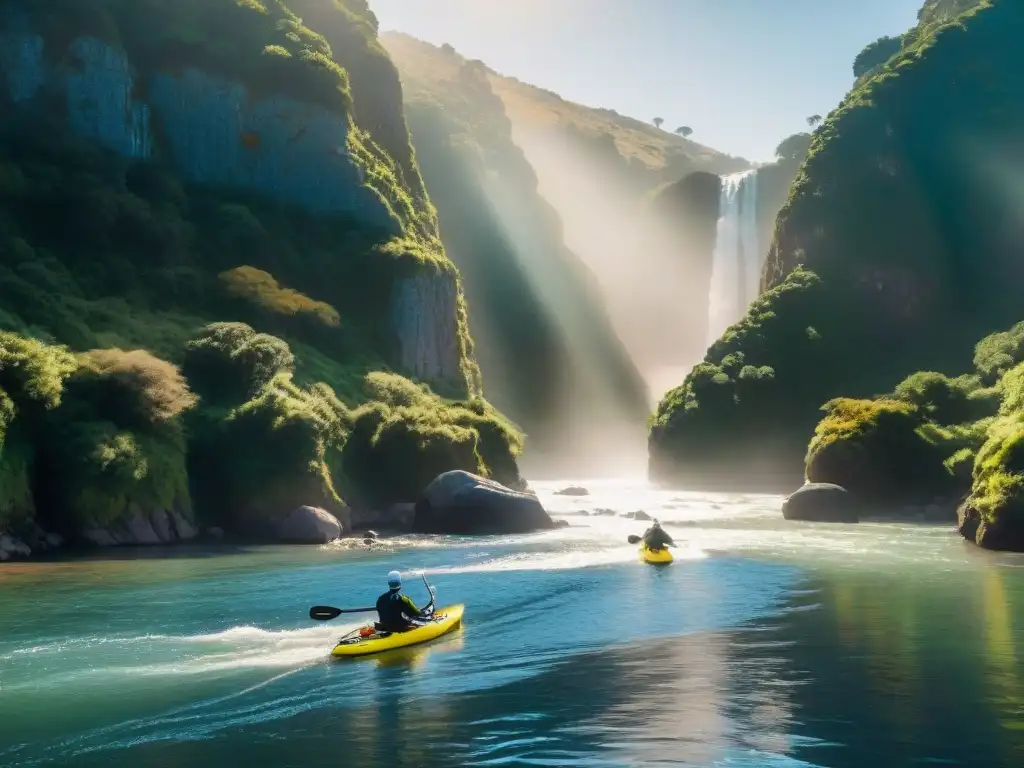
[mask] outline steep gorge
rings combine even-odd
[[[564,244],[559,216],[539,195],[536,174],[513,139],[504,105],[495,94],[485,68],[458,55],[403,35],[389,34],[382,39],[402,74],[408,119],[418,157],[439,213],[442,240],[466,281],[471,326],[475,334],[486,394],[522,426],[529,436],[535,471],[595,471],[618,435],[636,444],[649,406],[645,384],[606,316],[599,288],[589,270]]]
[[[919,26],[902,37],[902,50],[859,82],[814,136],[808,156],[779,215],[763,276],[762,295],[739,324],[725,332],[690,376],[660,404],[650,436],[651,473],[661,479],[753,488],[790,488],[801,479],[805,452],[822,404],[836,395],[865,396],[888,391],[915,369],[955,373],[967,369],[975,340],[1020,319],[1021,253],[1013,226],[1020,216],[1016,186],[1020,163],[1019,138],[1024,122],[1019,36],[1024,19],[1018,3],[995,0],[968,4],[962,17],[932,17],[941,10],[961,10],[954,4],[927,3]]]

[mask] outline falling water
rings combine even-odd
[[[745,314],[750,303],[758,294],[761,263],[761,255],[757,231],[757,170],[750,170],[723,177],[720,198],[720,216],[718,220],[709,297],[708,344],[713,343],[730,326]]]

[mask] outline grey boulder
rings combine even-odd
[[[784,501],[782,509],[784,519],[810,522],[849,523],[859,523],[859,511],[855,498],[843,487],[828,483],[808,483],[797,490]]]
[[[310,544],[322,544],[339,538],[342,532],[342,527],[337,518],[329,512],[321,508],[309,506],[302,506],[295,509],[277,524],[277,538],[283,543]]]
[[[421,533],[480,535],[520,533],[557,528],[534,494],[512,490],[496,482],[462,470],[454,470],[439,475],[425,490],[415,509],[414,530]]]

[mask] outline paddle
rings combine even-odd
[[[311,619],[322,621],[332,620],[342,614],[351,613],[369,612],[376,611],[376,607],[361,608],[355,609],[341,609],[330,606],[315,606],[310,609],[309,614]]]
[[[434,607],[435,599],[435,594],[433,589],[427,581],[425,574],[421,572],[421,577],[430,596],[430,600],[423,610],[424,613],[430,613]]]
[[[311,619],[322,621],[332,620],[340,615],[349,613],[372,612],[377,610],[376,606],[367,608],[347,609],[340,609],[335,607],[320,605],[311,608],[309,614]],[[425,574],[420,573],[431,599],[424,610],[427,611],[434,606],[435,596],[433,589],[426,580]]]

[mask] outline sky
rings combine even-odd
[[[781,138],[806,129],[805,117],[834,109],[853,83],[852,62],[863,46],[883,35],[898,35],[913,26],[922,0],[369,0],[383,30],[401,31],[435,44],[449,43],[467,58],[479,58],[495,71],[552,90],[564,98],[590,106],[610,108],[639,119],[664,118],[667,129],[686,124],[694,129],[692,139],[715,149],[756,162],[770,161]]]

